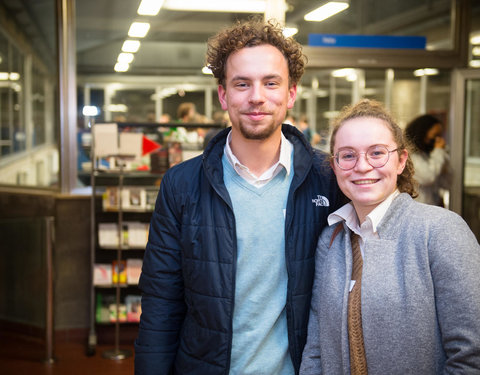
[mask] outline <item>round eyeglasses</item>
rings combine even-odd
[[[366,152],[359,153],[351,149],[343,149],[337,152],[334,156],[336,163],[340,169],[345,170],[349,170],[353,169],[356,165],[361,154],[364,154],[368,163],[374,168],[380,168],[386,165],[389,159],[390,153],[394,152],[398,150],[398,148],[393,150],[388,150],[386,146],[380,145],[374,145],[369,147]]]

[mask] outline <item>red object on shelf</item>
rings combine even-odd
[[[162,147],[162,145],[157,143],[157,142],[152,141],[152,140],[145,136],[143,136],[142,145],[142,156],[143,156]]]

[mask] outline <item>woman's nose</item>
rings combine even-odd
[[[358,156],[358,158],[355,166],[355,170],[362,171],[373,169],[373,168],[368,161],[366,153],[360,153]]]

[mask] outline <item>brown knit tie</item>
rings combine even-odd
[[[359,375],[368,374],[367,367],[364,344],[362,327],[361,304],[361,283],[363,262],[359,242],[359,236],[352,232],[351,235],[353,263],[351,280],[356,280],[353,288],[349,294],[348,305],[348,330],[350,353],[350,366],[352,375]]]

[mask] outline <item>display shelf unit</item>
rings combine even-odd
[[[131,185],[125,185],[124,178],[125,172],[121,166],[119,171],[111,173],[92,170],[92,240],[91,245],[92,249],[93,271],[91,298],[92,309],[91,316],[91,323],[87,353],[94,354],[97,341],[97,329],[99,325],[113,328],[113,348],[107,350],[102,353],[104,357],[112,359],[121,359],[129,357],[132,353],[120,347],[121,337],[121,327],[138,323],[120,319],[129,319],[130,309],[125,301],[130,296],[141,296],[138,287],[138,279],[141,266],[136,262],[136,271],[132,281],[128,280],[130,269],[127,262],[142,259],[148,234],[148,225],[153,209],[153,205],[131,207],[130,202],[125,202],[123,192],[131,188],[138,190],[139,186]],[[149,176],[136,177],[130,180],[129,184],[139,181],[143,184],[140,189],[145,189],[146,178],[150,178],[150,188],[158,191],[158,175],[145,173]],[[95,272],[102,264],[105,270],[111,270],[100,285],[95,278]],[[116,208],[105,204],[108,199],[109,190],[116,189]],[[108,229],[115,229],[104,235],[100,230],[103,225],[108,225]],[[104,296],[106,304],[102,307],[98,300],[98,296]],[[101,178],[102,185],[97,184],[96,178]],[[123,155],[116,163],[122,165]],[[114,174],[106,179],[105,174]],[[115,280],[114,269],[118,269]],[[125,280],[121,279],[120,274],[125,275]],[[122,268],[126,273],[119,273]],[[118,268],[111,263],[115,261]],[[134,242],[129,244],[133,237]],[[97,193],[102,193],[100,198]],[[140,233],[135,235],[135,230]],[[115,307],[113,311],[111,305]]]
[[[104,133],[95,131],[97,126],[114,124],[92,124],[90,152],[91,164],[90,171],[84,171],[79,174],[79,179],[86,185],[91,184],[91,232],[90,251],[92,275],[91,280],[91,288],[90,329],[87,346],[87,355],[95,354],[98,338],[96,332],[112,330],[106,336],[113,340],[113,348],[101,353],[104,357],[117,360],[126,358],[132,355],[130,351],[120,348],[121,332],[125,327],[134,328],[138,323],[129,320],[139,318],[134,312],[140,310],[140,292],[138,288],[138,282],[141,266],[137,261],[142,260],[148,236],[148,227],[163,173],[171,166],[170,154],[175,154],[168,148],[169,165],[164,169],[164,164],[160,163],[161,168],[155,172],[148,170],[132,170],[127,167],[130,163],[133,156],[115,145],[117,141],[121,144],[121,133],[126,132],[136,133],[140,132],[158,134],[157,128],[180,126],[188,128],[219,128],[221,124],[143,124],[121,123],[115,127],[116,134],[103,138]],[[115,279],[113,261],[119,269],[126,268],[126,279],[118,273]],[[185,150],[191,152],[196,145],[185,145]],[[102,138],[108,147],[99,144]],[[128,261],[136,264],[128,268]],[[130,275],[129,269],[134,269]]]
[[[109,359],[120,360],[132,355],[131,351],[120,348],[120,327],[139,323],[128,321],[127,300],[134,298],[135,308],[138,309],[140,302],[140,293],[138,289],[138,279],[140,272],[143,253],[147,239],[148,225],[156,196],[150,196],[149,205],[146,204],[146,194],[142,195],[138,192],[145,192],[147,188],[154,192],[158,191],[158,186],[163,174],[146,171],[127,170],[125,165],[133,159],[135,155],[117,152],[109,154],[105,152],[106,148],[97,146],[100,141],[96,136],[95,127],[100,125],[92,124],[90,156],[91,160],[90,180],[91,190],[91,238],[90,245],[91,269],[90,328],[87,346],[87,355],[95,354],[97,342],[97,327],[113,330],[108,336],[113,338],[113,348],[103,351],[102,356]],[[129,260],[136,260],[136,271],[132,281],[127,279],[128,271],[125,264]],[[108,160],[110,169],[105,168],[104,160]],[[129,189],[134,189],[131,197],[125,195],[130,193]],[[111,138],[106,142],[112,142]]]

